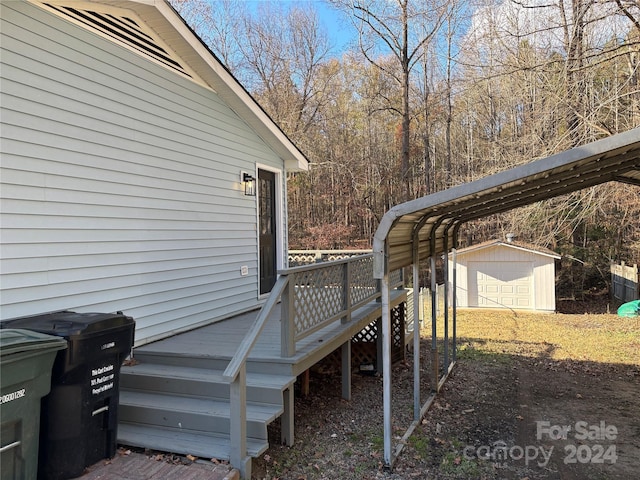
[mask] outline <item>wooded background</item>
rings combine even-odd
[[[337,55],[332,47],[331,26],[321,24],[316,2],[246,2],[230,0],[172,0],[172,4],[312,163],[309,172],[292,174],[288,179],[289,246],[293,249],[368,248],[381,216],[394,205],[569,149],[640,125],[640,3],[636,0],[519,0],[464,2],[457,0],[332,0],[328,3],[339,12],[345,27],[354,32],[354,41]],[[640,262],[640,187],[611,183],[466,224],[461,230],[461,247],[514,233],[517,240],[554,250],[563,256],[560,295],[577,295],[607,286],[610,261]]]

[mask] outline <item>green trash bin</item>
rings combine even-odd
[[[2,321],[2,328],[22,328],[66,339],[68,348],[58,353],[52,367],[51,390],[42,400],[38,476],[39,480],[64,480],[81,476],[85,468],[105,458],[112,458],[116,452],[119,397],[119,378],[121,366],[133,345],[135,325],[134,319],[121,313],[79,313],[71,311],[57,311]]]
[[[67,343],[63,338],[21,329],[2,329],[0,333],[0,422],[1,426],[0,441],[1,480],[25,480],[37,478],[41,399],[50,392],[52,367],[58,351],[67,347]]]

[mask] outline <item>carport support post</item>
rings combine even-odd
[[[453,272],[452,285],[452,299],[453,321],[453,329],[452,336],[453,334],[452,349],[452,359],[455,364],[457,357],[457,258],[458,236],[461,223],[456,223],[453,232],[453,240],[452,257],[453,267],[452,274]]]
[[[421,307],[420,302],[422,297],[419,293],[420,286],[419,283],[419,256],[418,243],[414,238],[413,257],[413,319],[413,369],[414,377],[413,381],[414,395],[414,420],[420,420],[421,412],[420,385],[420,361],[421,357],[420,352],[420,313]]]
[[[455,364],[456,360],[456,354],[457,344],[456,340],[457,334],[457,249],[454,247],[452,250],[452,317],[452,337],[453,335],[452,344],[452,360]]]
[[[391,441],[392,430],[391,425],[391,353],[390,349],[391,345],[390,313],[389,308],[390,303],[389,280],[389,276],[387,271],[385,271],[381,282],[381,310],[383,364],[383,421],[384,461],[386,466],[392,466]]]
[[[444,282],[444,371],[446,376],[449,366],[449,310],[448,312],[449,304],[448,298],[449,290],[449,278],[448,270],[449,266],[448,251],[448,234],[445,234],[444,239],[444,254],[443,258]],[[444,231],[448,233],[448,230]]]
[[[432,377],[432,389],[434,392],[438,392],[439,374],[437,341],[437,295],[436,288],[437,284],[436,279],[436,259],[433,254],[430,258],[431,292],[431,307],[432,335]]]

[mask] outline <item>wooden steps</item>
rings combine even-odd
[[[251,458],[261,455],[268,447],[267,425],[281,417],[281,440],[289,446],[294,442],[293,387],[297,376],[350,341],[380,315],[381,303],[372,301],[352,311],[351,321],[345,322],[337,320],[297,340],[293,355],[282,357],[281,311],[276,312],[268,320],[244,364],[246,375],[246,403],[234,383],[234,398],[240,399],[231,409],[230,400],[231,385],[223,374],[258,315],[258,311],[244,314],[136,348],[134,364],[121,368],[118,442],[122,444],[175,453],[230,461],[246,478],[250,478]],[[392,290],[390,304],[392,308],[406,301],[407,291]],[[350,372],[343,373],[343,398],[350,398]],[[234,431],[234,448],[231,447],[229,431]],[[231,422],[230,413],[233,409],[237,422]],[[243,411],[246,419],[244,424],[239,423]],[[246,453],[240,444],[246,438]]]
[[[200,368],[151,363],[140,363],[134,366],[122,366],[120,389],[151,391],[229,399],[229,385],[222,375],[222,370],[211,370]],[[249,372],[247,376],[247,398],[259,398],[265,403],[280,404],[282,400],[282,391],[290,386],[295,381],[295,377],[284,375],[271,375]]]
[[[190,432],[173,429],[127,423],[120,423],[118,429],[118,437],[120,443],[133,446],[138,446],[161,451],[193,455],[201,458],[210,459],[229,460],[230,445],[228,436],[202,432]],[[253,457],[257,457],[266,451],[269,442],[247,438],[247,453]]]
[[[118,442],[123,444],[223,460],[230,460],[229,434],[230,422],[229,384],[222,376],[222,371],[186,366],[188,357],[182,355],[180,365],[142,362],[132,366],[122,366],[120,378],[120,396]],[[248,453],[252,456],[258,456],[268,448],[267,426],[284,412],[284,391],[293,388],[294,376],[248,373],[247,378],[246,424]]]
[[[185,348],[185,352],[179,353],[175,353],[141,349],[136,351],[135,360],[143,364],[165,365],[175,367],[198,368],[205,370],[220,371],[224,371],[231,360],[231,356],[215,356],[204,354],[190,353]],[[280,357],[272,357],[270,358],[262,358],[258,360],[249,359],[246,365],[248,374],[250,372],[261,374],[274,374],[278,376],[293,376],[293,368],[296,363],[292,363],[292,359],[284,359]]]

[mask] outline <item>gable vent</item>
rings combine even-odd
[[[179,62],[149,34],[145,30],[142,25],[131,18],[126,16],[88,10],[82,10],[68,6],[44,3],[47,7],[68,18],[106,36],[119,43],[123,44],[171,69],[188,77],[193,78]]]

